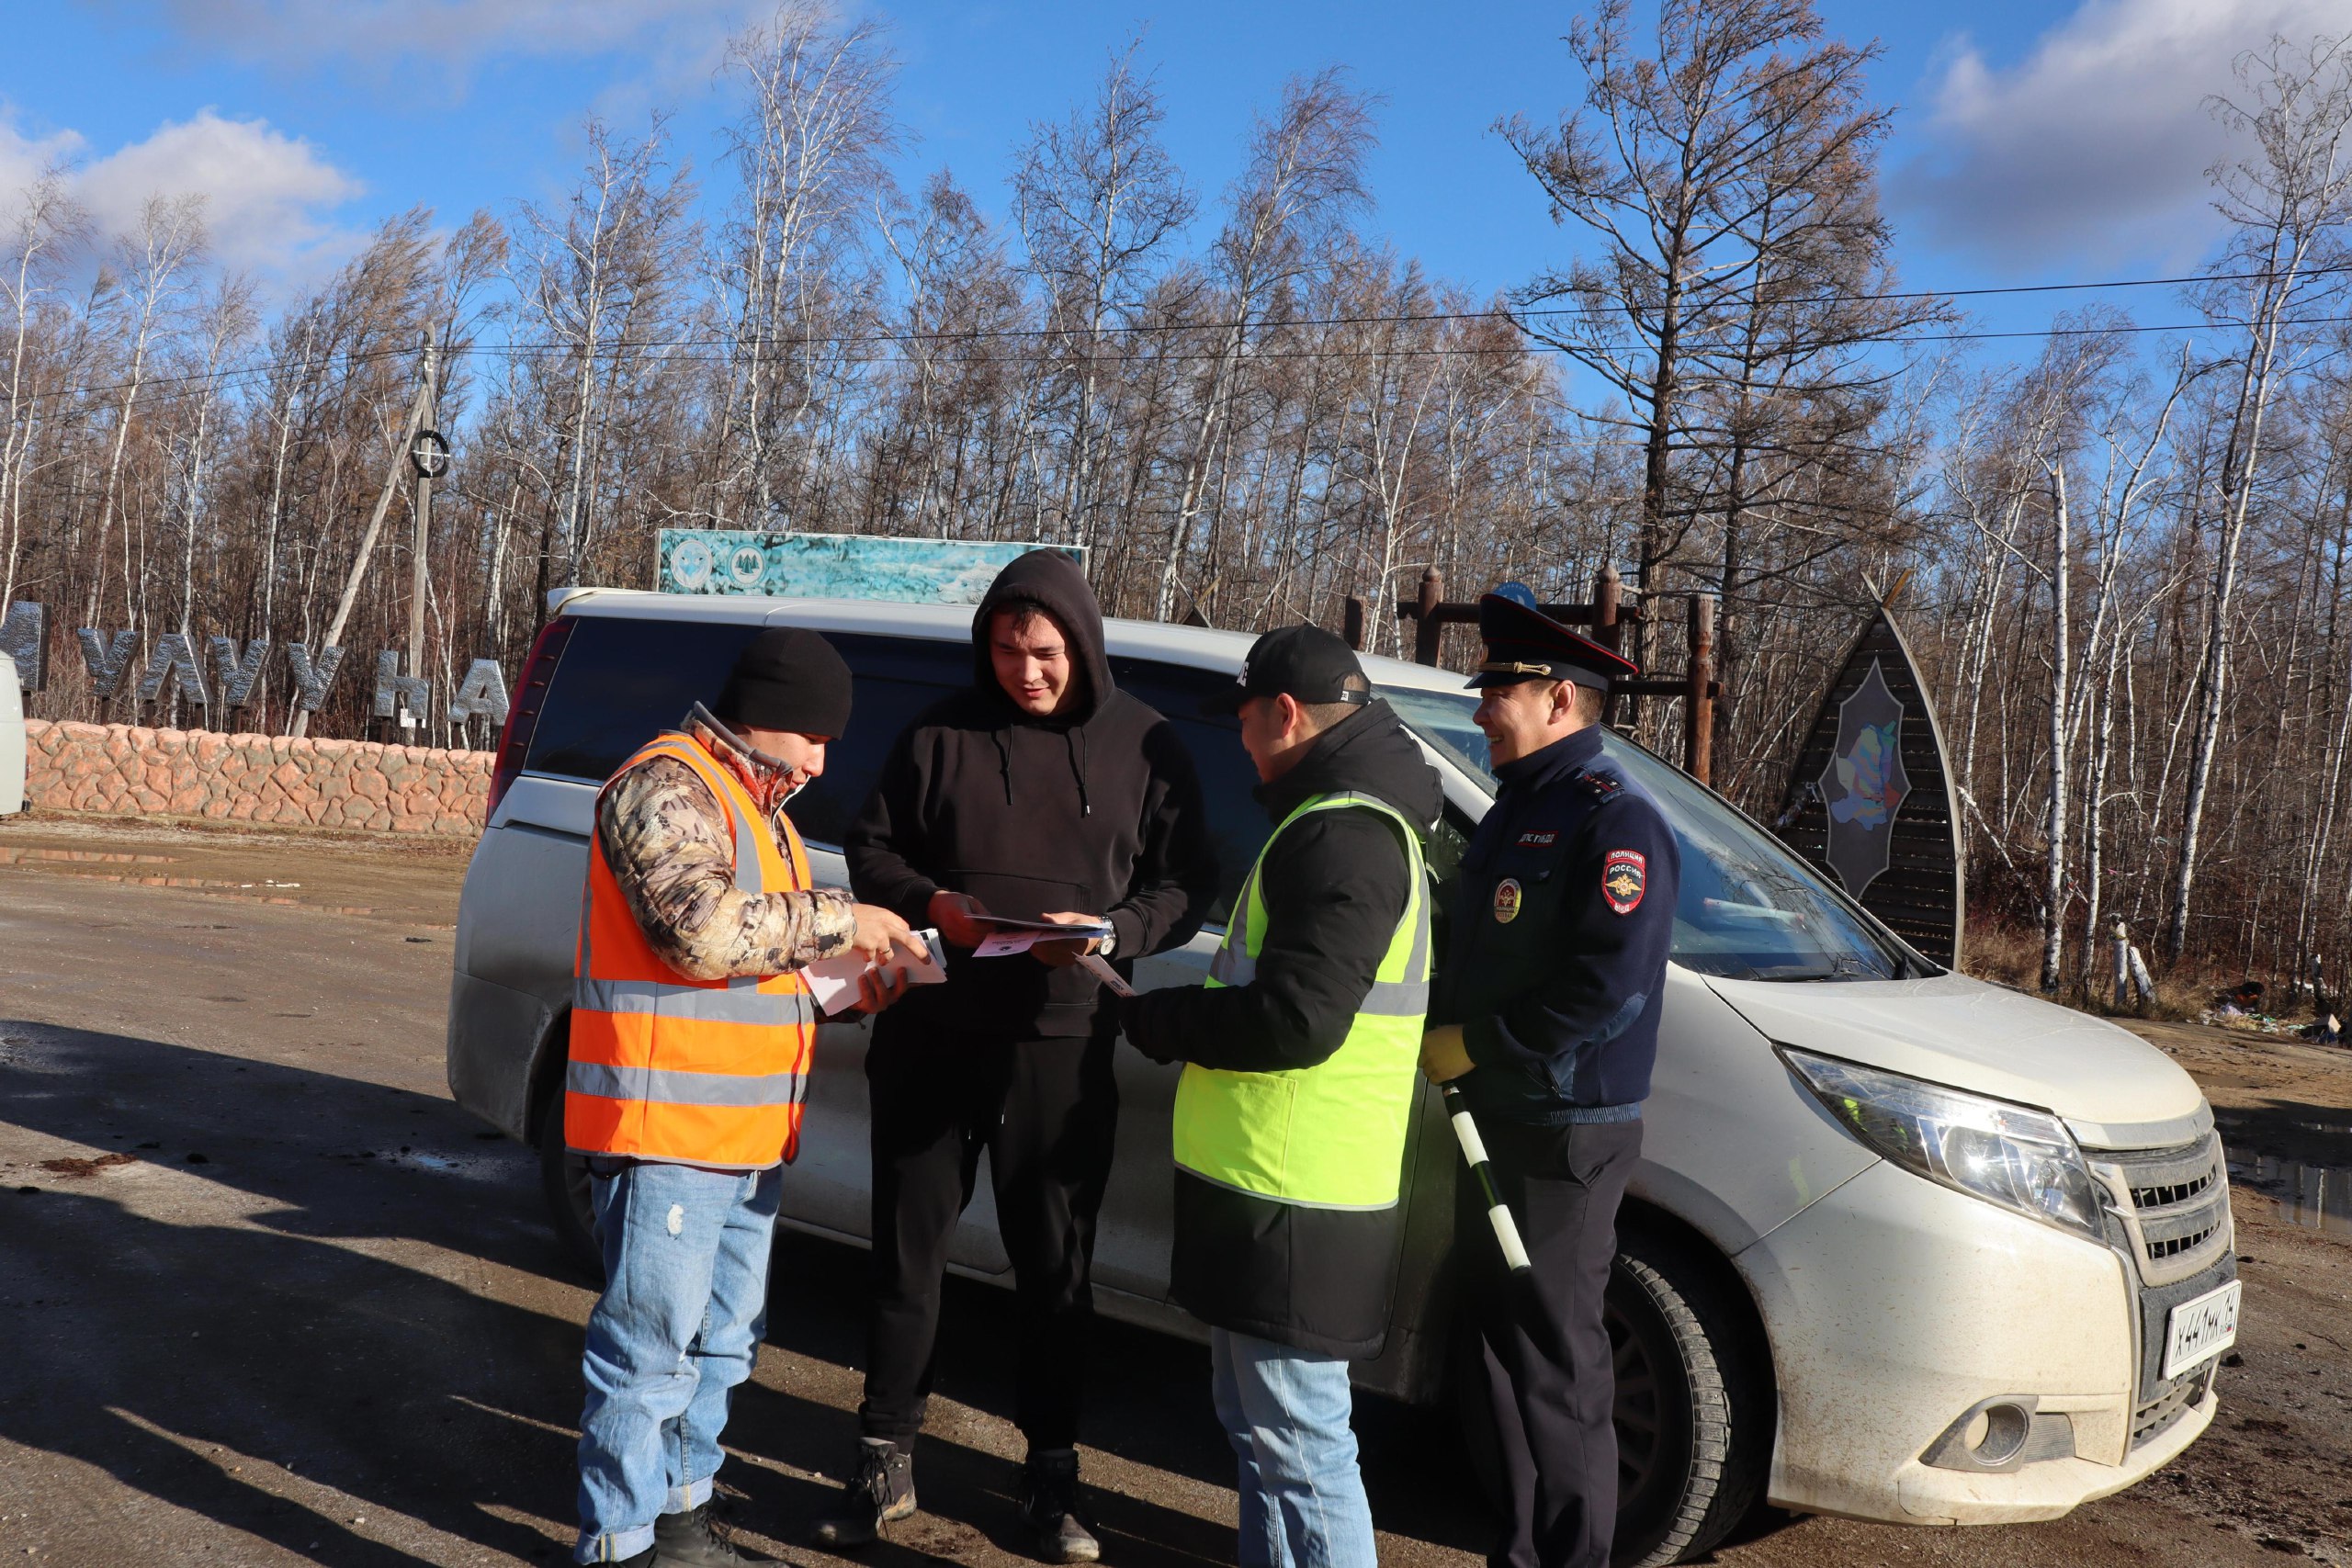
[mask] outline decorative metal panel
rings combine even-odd
[[[677,528],[659,531],[657,583],[662,592],[673,593],[859,599],[907,603],[977,604],[1003,566],[1034,548],[1054,548],[1085,570],[1087,551],[1080,547],[1017,542]]]
[[[1774,827],[1793,849],[1819,866],[1927,957],[1943,965],[1957,965],[1965,908],[1957,802],[1932,702],[1893,617],[1883,609],[1866,625],[1827,694],[1792,775],[1791,795]]]

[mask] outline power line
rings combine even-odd
[[[1124,322],[1086,329],[1039,327],[861,333],[791,338],[792,348],[837,348],[1213,333],[1251,328],[1267,333],[1312,328],[1437,324],[1484,321],[1520,326],[1525,318],[1633,313],[1637,306],[1572,306],[1299,317],[1257,321]],[[1858,303],[2060,293],[2219,282],[2251,282],[2284,275],[2267,271],[1982,287],[1948,290],[1885,291],[1819,296],[1777,302],[1785,305],[1846,300]],[[1999,330],[1958,328],[1944,332],[1888,334],[1858,339],[1852,346],[1976,342],[2105,334],[2133,335],[2199,331],[2209,322],[2135,323]],[[138,388],[179,386],[211,380],[240,383],[289,369],[306,370],[407,357],[417,351],[402,345],[314,356],[281,356],[219,372],[141,378]],[[1350,346],[1250,350],[1252,359],[1351,359],[1380,352],[1404,357],[1508,355],[1530,352],[1531,344],[1516,342],[1505,344],[1429,344],[1374,351]],[[640,351],[735,347],[730,337],[616,339],[585,351],[597,357]],[[570,356],[584,352],[577,344],[526,341],[446,349],[445,356]],[[33,400],[97,395],[132,389],[127,381],[34,392]],[[955,355],[928,364],[988,365],[1028,363],[1023,355]],[[1218,351],[1155,355],[1160,363],[1200,363],[1225,357]],[[1635,353],[1653,346],[1645,342],[1580,344],[1590,353]],[[858,366],[901,366],[927,362],[904,354],[853,360]],[[668,363],[727,363],[733,355],[662,355]],[[2352,273],[2352,265],[2300,269],[2298,279]],[[2281,325],[2340,325],[2351,317],[2288,318]],[[1570,352],[1539,338],[1532,347],[1552,352]]]

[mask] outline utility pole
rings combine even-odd
[[[447,468],[447,447],[437,428],[437,344],[435,327],[425,326],[423,344],[423,378],[419,397],[421,428],[413,439],[411,456],[416,476],[406,674],[420,678],[424,670],[424,631],[434,479]],[[403,703],[396,721],[402,729],[412,728],[412,720]],[[413,724],[423,725],[427,716],[415,715]]]
[[[338,643],[351,614],[369,564],[375,543],[399,486],[403,460],[414,463],[413,442],[426,427],[426,387],[421,385],[390,457],[383,484],[325,632],[320,640],[320,653]],[[306,735],[311,713],[298,706],[288,730],[288,737],[300,738]],[[428,327],[426,340],[430,355],[433,334]]]

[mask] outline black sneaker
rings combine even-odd
[[[744,1564],[763,1563],[772,1561],[758,1555],[745,1556],[713,1533],[710,1521],[711,1505],[707,1502],[691,1511],[660,1516],[655,1524],[656,1542],[653,1568],[743,1568]]]
[[[863,1438],[856,1471],[836,1512],[820,1523],[816,1533],[817,1543],[830,1548],[851,1549],[866,1545],[877,1538],[882,1525],[910,1517],[917,1509],[910,1449],[883,1439]]]
[[[1021,1513],[1031,1533],[1035,1555],[1048,1563],[1091,1563],[1100,1561],[1100,1543],[1076,1514],[1079,1460],[1073,1449],[1032,1451],[1023,1469],[1021,1484]]]

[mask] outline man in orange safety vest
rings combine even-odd
[[[749,1377],[764,1328],[767,1270],[783,1166],[796,1155],[818,1011],[801,971],[808,963],[860,952],[879,966],[894,954],[926,955],[901,918],[812,885],[805,848],[782,806],[823,768],[827,742],[842,735],[851,711],[851,674],[837,652],[813,631],[774,628],[758,633],[739,658],[718,700],[639,748],[599,794],[577,952],[563,1111],[566,1146],[586,1156],[606,1283],[586,1327],[577,1561],[665,1568],[723,1568],[744,1560],[708,1528],[719,1440],[733,1391]],[[856,1007],[876,1012],[896,998],[880,967],[866,971]]]

